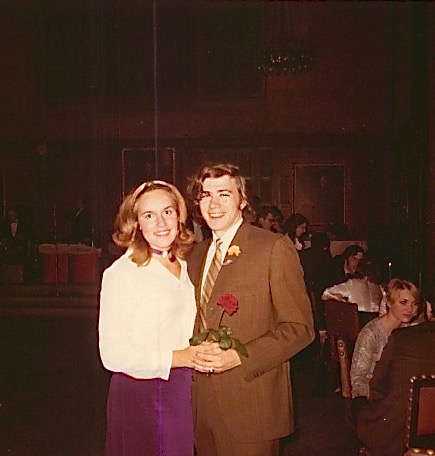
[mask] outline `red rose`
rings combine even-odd
[[[225,293],[218,299],[217,304],[223,308],[225,312],[227,312],[230,316],[234,314],[238,309],[238,298],[233,295],[229,293]]]

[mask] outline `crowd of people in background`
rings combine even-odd
[[[433,302],[422,298],[420,290],[413,282],[399,278],[381,277],[379,258],[358,245],[350,245],[340,254],[333,257],[330,252],[330,242],[345,238],[346,229],[342,226],[330,226],[325,231],[309,233],[309,222],[304,215],[295,213],[289,216],[278,231],[286,234],[292,241],[299,255],[307,291],[310,293],[317,337],[322,344],[328,336],[325,319],[325,307],[329,299],[357,304],[360,330],[355,345],[351,347],[351,365],[350,374],[352,401],[350,409],[350,424],[354,426],[363,447],[361,451],[370,456],[401,456],[405,452],[404,440],[410,380],[411,376],[421,374],[435,374],[435,341],[433,309]],[[273,214],[269,205],[259,205],[256,225],[272,231]],[[305,246],[308,239],[311,246]]]

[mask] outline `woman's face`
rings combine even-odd
[[[175,203],[168,192],[162,189],[158,189],[142,194],[137,203],[138,222],[143,235],[151,247],[160,250],[169,250],[173,243],[178,233],[178,217]]]
[[[418,312],[418,303],[410,290],[404,289],[406,290],[398,290],[391,296],[390,301],[386,304],[389,308],[389,312],[393,315],[398,322],[403,323],[409,323],[412,319]]]
[[[307,224],[305,223],[302,224],[297,226],[295,232],[295,236],[298,237],[302,236],[306,231],[307,227]]]

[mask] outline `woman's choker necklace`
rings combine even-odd
[[[160,256],[163,258],[169,257],[169,259],[171,262],[175,261],[175,256],[169,251],[171,250],[161,250],[150,247],[152,253],[156,255]]]

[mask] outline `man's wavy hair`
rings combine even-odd
[[[227,175],[234,179],[240,196],[240,205],[243,201],[246,204],[242,211],[243,218],[249,222],[255,221],[255,213],[250,204],[247,192],[246,183],[245,179],[240,173],[239,167],[229,163],[207,163],[198,170],[198,171],[190,180],[187,191],[189,199],[190,207],[193,216],[199,223],[204,224],[205,222],[201,214],[200,208],[199,206],[203,190],[202,185],[205,179],[210,178],[218,178]]]
[[[151,257],[151,247],[141,232],[138,220],[138,201],[143,194],[158,190],[165,190],[171,198],[175,205],[176,211],[178,218],[178,233],[170,250],[172,254],[184,259],[193,246],[193,233],[186,228],[187,210],[185,201],[178,189],[171,184],[157,180],[143,183],[128,193],[125,197],[120,206],[114,222],[114,231],[112,238],[115,243],[124,250],[131,249],[130,259],[139,266],[146,265]]]

